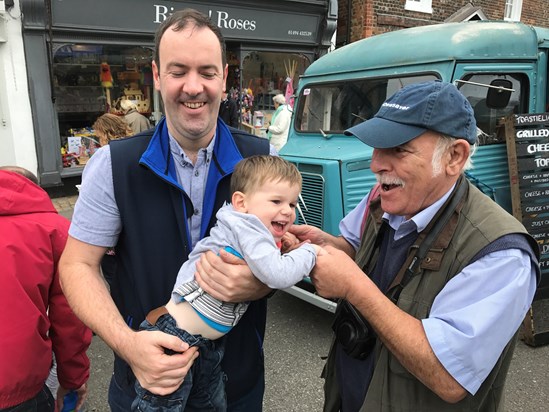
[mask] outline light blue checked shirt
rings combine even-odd
[[[493,368],[502,351],[522,322],[530,306],[537,286],[536,272],[532,265],[528,254],[518,249],[510,249],[490,253],[466,267],[446,284],[434,301],[428,319],[421,319],[429,342],[436,356],[450,374],[470,393],[474,395]],[[415,230],[421,233],[450,195],[452,188],[439,200],[407,221],[404,217],[385,213],[383,217],[395,231],[395,240],[400,238]],[[367,199],[367,195],[341,222],[339,228],[343,237],[357,250],[360,243],[360,230]]]

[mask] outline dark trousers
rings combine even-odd
[[[14,406],[4,409],[0,409],[0,412],[53,412],[55,409],[55,401],[48,387],[44,383],[44,386],[37,395],[30,399],[24,402]]]
[[[101,268],[105,279],[111,288],[113,278],[114,278],[116,270],[116,257],[113,255],[105,254],[101,262]]]

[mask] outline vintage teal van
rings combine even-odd
[[[506,144],[495,132],[498,119],[511,113],[546,113],[549,100],[547,79],[548,65],[549,30],[512,22],[477,21],[473,22],[439,24],[390,32],[358,41],[336,50],[320,58],[309,67],[299,81],[288,142],[281,151],[282,156],[297,165],[303,177],[303,213],[298,222],[315,225],[337,236],[339,221],[360,202],[376,180],[369,169],[372,150],[354,137],[344,135],[344,130],[374,115],[386,98],[407,84],[434,79],[454,82],[473,106],[478,125],[483,132],[478,150],[474,156],[474,167],[467,176],[484,192],[511,212],[510,190]],[[326,309],[333,310],[336,305],[315,295],[307,285],[301,284],[287,291]],[[490,105],[489,93],[499,86],[511,92],[502,108]]]

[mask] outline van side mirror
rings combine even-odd
[[[505,108],[508,104],[510,100],[512,91],[512,81],[505,79],[495,79],[491,82],[487,92],[486,103],[487,107],[493,109],[500,109]]]

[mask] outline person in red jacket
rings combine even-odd
[[[57,396],[57,406],[61,409],[63,396],[71,389],[78,393],[78,408],[82,406],[87,393],[90,363],[86,352],[91,342],[92,333],[72,312],[64,296],[59,283],[57,264],[66,243],[69,221],[57,213],[47,193],[35,183],[36,177],[25,169],[10,166],[0,168],[0,298],[0,411],[10,411],[15,407],[22,408],[16,410],[55,411],[55,400],[45,384],[52,362],[52,350],[57,358],[57,370],[60,386]]]

